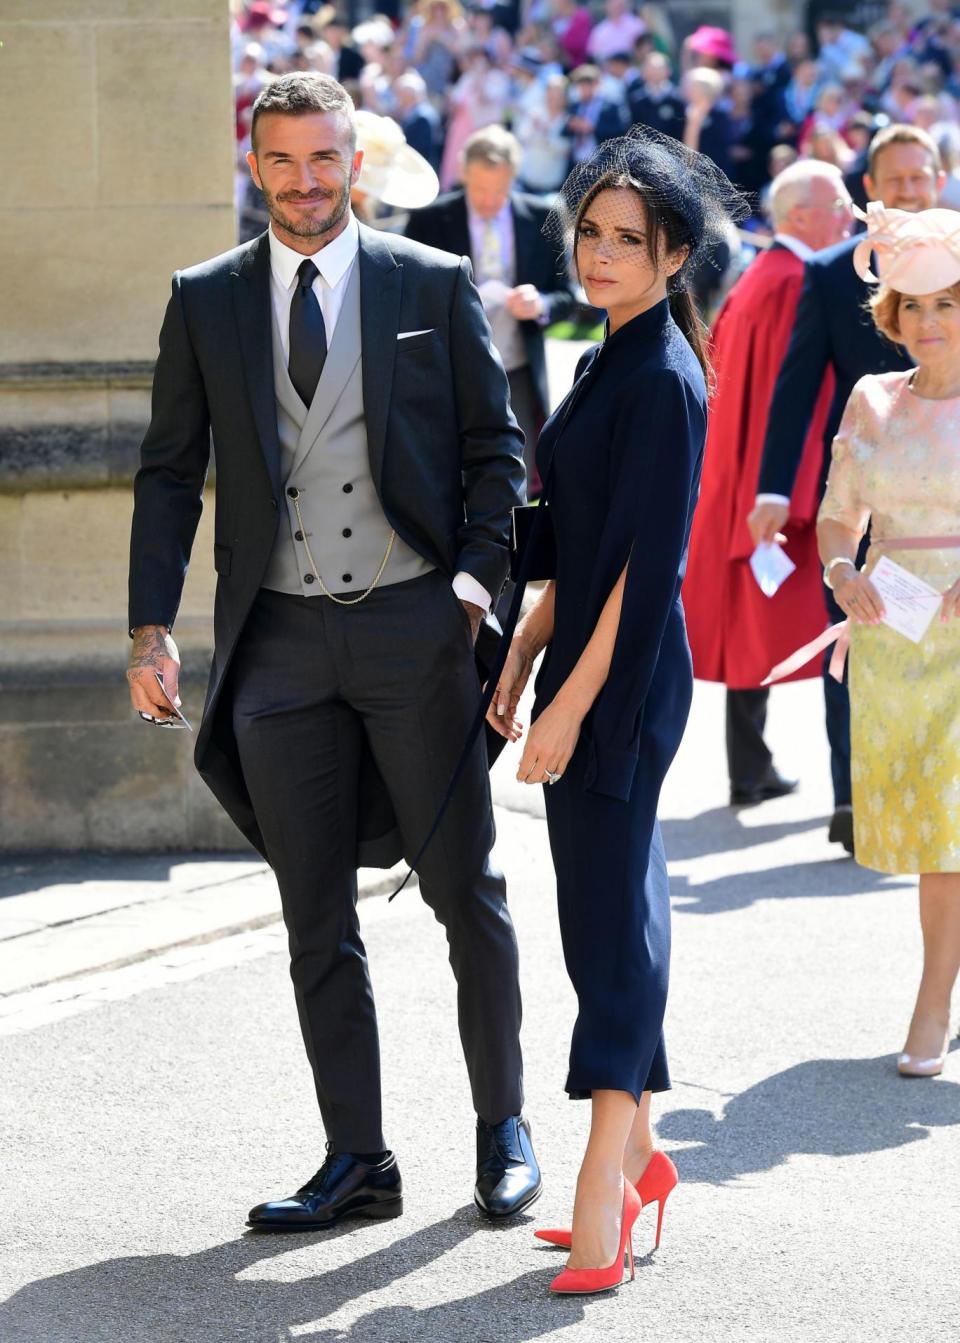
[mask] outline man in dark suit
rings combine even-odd
[[[765,440],[756,504],[748,522],[755,542],[772,540],[789,519],[789,504],[811,416],[826,370],[834,370],[835,391],[825,430],[821,485],[822,493],[830,467],[832,443],[853,386],[862,376],[910,368],[906,352],[884,339],[875,328],[865,304],[870,292],[853,268],[852,254],[860,239],[856,237],[820,252],[806,262],[804,282],[788,352],[775,387]],[[945,180],[937,147],[925,132],[909,125],[893,125],[880,132],[872,142],[864,186],[868,198],[900,210],[917,211],[934,207]],[[840,685],[829,676],[825,659],[824,685],[835,807],[828,837],[853,853],[853,831],[851,801],[849,701],[846,684]],[[825,587],[828,612],[833,622],[845,618]]]
[[[534,451],[539,430],[550,410],[543,329],[567,315],[574,306],[574,295],[562,253],[543,236],[542,228],[549,209],[540,199],[512,190],[522,155],[517,138],[499,126],[490,126],[471,135],[464,148],[463,188],[438,198],[433,204],[411,214],[405,235],[410,239],[470,258],[498,351],[508,376],[512,409],[525,435],[524,457],[529,486],[534,482]]]
[[[589,158],[599,143],[622,134],[627,128],[627,111],[622,103],[612,101],[603,95],[601,72],[597,66],[587,64],[574,69],[570,77],[572,92],[570,112],[564,132],[570,141],[570,168]]]
[[[131,690],[134,708],[163,719],[176,703],[179,660],[171,632],[196,529],[212,431],[217,463],[215,654],[196,752],[197,768],[237,825],[275,868],[289,935],[295,998],[328,1142],[328,1159],[296,1195],[254,1207],[249,1223],[266,1230],[327,1227],[346,1216],[391,1217],[402,1211],[400,1175],[382,1132],[377,1023],[356,908],[358,866],[413,858],[436,816],[478,703],[474,645],[480,620],[506,578],[509,512],[522,496],[520,438],[467,263],[357,225],[348,198],[362,166],[349,96],[330,76],[291,73],[268,85],[255,105],[250,166],[270,210],[270,230],[251,243],[176,276],[161,335],[150,425],[136,482],[130,570]],[[459,1023],[478,1121],[476,1202],[491,1217],[514,1213],[537,1197],[541,1184],[522,1105],[516,944],[501,876],[489,862],[494,827],[485,757],[480,745],[471,755],[436,838],[418,864],[422,895],[445,929],[458,989]],[[439,1124],[427,1072],[417,1081],[417,1102]]]
[[[641,71],[641,79],[628,89],[628,102],[631,124],[641,124],[682,141],[686,117],[686,104],[673,83],[670,62],[661,52],[650,52],[644,61]]]
[[[428,99],[426,83],[417,71],[408,71],[393,82],[392,90],[396,103],[396,118],[410,147],[420,154],[438,173],[440,168],[443,137],[440,116]]]

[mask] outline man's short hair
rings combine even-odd
[[[939,150],[935,142],[927,132],[918,127],[907,124],[893,124],[878,132],[871,142],[868,154],[867,173],[872,179],[875,175],[877,158],[884,149],[893,144],[916,144],[927,150],[936,173],[941,172],[941,162]]]
[[[768,208],[775,227],[783,222],[795,206],[806,204],[809,200],[812,185],[818,181],[828,181],[835,185],[839,194],[846,195],[841,170],[837,166],[817,160],[802,160],[791,164],[774,177],[768,199]]]
[[[311,71],[289,73],[277,78],[264,87],[253,105],[251,128],[251,145],[256,152],[256,130],[259,117],[269,114],[299,116],[318,113],[333,113],[341,115],[350,129],[352,147],[356,145],[356,129],[354,117],[354,105],[347,90],[331,76]]]
[[[480,163],[489,167],[509,166],[514,174],[518,173],[522,157],[522,150],[519,142],[514,135],[502,127],[494,124],[473,133],[464,144],[463,159],[465,168],[472,163]]]

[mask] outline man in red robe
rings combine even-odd
[[[688,569],[683,591],[695,676],[727,685],[726,740],[732,805],[755,803],[793,791],[797,782],[779,774],[763,736],[769,691],[760,684],[777,662],[824,630],[825,616],[815,530],[825,422],[832,393],[832,374],[823,382],[791,499],[782,548],[796,567],[771,598],[763,593],[749,563],[755,548],[746,520],[757,499],[757,485],[775,381],[788,346],[802,286],[804,260],[815,251],[843,240],[851,226],[850,199],[838,169],[815,160],[793,164],[775,179],[769,201],[776,236],[770,249],[758,256],[731,291],[718,316],[710,340],[716,383],[709,422],[700,500],[692,531]],[[793,679],[820,676],[818,665],[798,671]]]

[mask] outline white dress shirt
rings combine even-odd
[[[468,223],[470,236],[471,250],[478,283],[492,277],[480,273],[479,267],[480,259],[484,254],[484,241],[488,223],[493,222],[500,242],[500,253],[501,273],[495,277],[502,279],[511,286],[514,272],[514,230],[511,204],[509,198],[492,221],[486,220],[467,206]]]
[[[795,237],[786,233],[776,232],[774,236],[774,242],[780,244],[804,262],[810,259],[814,254],[814,249]],[[783,495],[775,493],[758,493],[754,504],[773,503],[788,507],[791,499]]]
[[[802,261],[807,262],[814,254],[814,249],[795,237],[786,233],[774,232],[774,242],[781,245],[790,251]]]
[[[319,270],[312,287],[319,302],[325,325],[328,350],[330,345],[359,248],[359,231],[356,219],[351,215],[346,228],[333,240],[312,256],[307,257],[289,247],[277,238],[271,225],[269,232],[272,298],[285,358],[289,359],[289,317],[294,287],[300,265],[310,259]]]
[[[289,318],[294,286],[299,268],[305,259],[310,259],[319,270],[312,287],[319,302],[325,325],[328,350],[331,344],[349,281],[359,250],[359,229],[356,219],[351,215],[347,225],[338,236],[308,258],[277,239],[271,224],[268,235],[271,267],[271,295],[285,360],[289,360]],[[491,596],[471,574],[461,571],[454,576],[453,589],[459,599],[470,602],[489,612],[492,604]]]

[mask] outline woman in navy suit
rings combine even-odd
[[[669,967],[670,919],[667,873],[656,813],[661,785],[685,729],[693,683],[680,591],[704,448],[707,396],[701,326],[685,283],[727,213],[739,212],[737,194],[715,165],[670,138],[640,129],[604,145],[564,185],[555,220],[573,246],[578,273],[590,303],[608,312],[606,339],[582,358],[573,389],[542,431],[537,453],[557,550],[556,576],[517,628],[488,719],[512,741],[522,734],[515,709],[536,658],[546,648],[518,778],[530,784],[546,783],[546,807],[566,965],[579,999],[566,1088],[571,1097],[592,1099],[591,1131],[577,1186],[572,1231],[537,1232],[542,1238],[572,1247],[568,1266],[552,1285],[554,1291],[589,1292],[619,1285],[633,1221],[646,1201],[663,1205],[677,1178],[666,1154],[654,1152],[650,1121],[650,1094],[670,1087],[662,1030]]]

